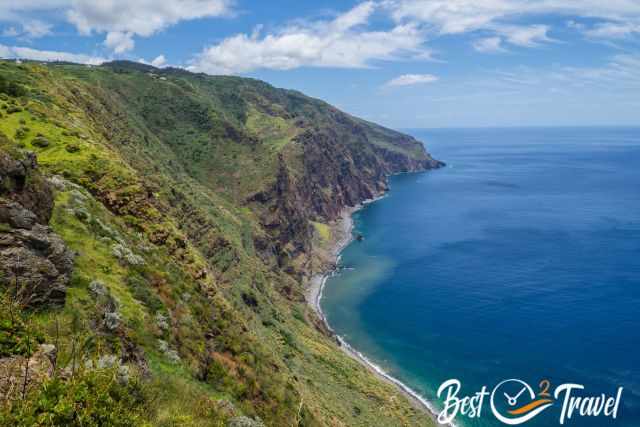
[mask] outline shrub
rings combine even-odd
[[[37,147],[44,148],[48,147],[50,145],[50,141],[44,137],[42,136],[38,136],[31,141],[32,145]]]
[[[144,394],[139,381],[130,380],[126,383],[119,382],[115,368],[85,372],[67,380],[57,377],[45,381],[42,386],[34,390],[23,400],[13,402],[0,408],[0,425],[23,426],[106,426],[123,427],[138,426],[143,424],[142,412],[144,408]]]
[[[69,143],[71,144],[67,144],[65,148],[67,152],[71,153],[75,153],[79,151],[80,151],[80,149],[79,145],[74,143]]]
[[[44,336],[28,327],[23,318],[24,312],[12,299],[9,294],[3,294],[0,300],[0,357],[9,357],[18,355],[25,356],[30,356],[38,346],[39,344],[44,342]]]
[[[15,82],[9,81],[4,77],[0,75],[0,93],[6,94],[12,97],[20,97],[26,95],[27,91],[23,86]]]
[[[15,138],[19,140],[26,138],[27,135],[29,131],[29,128],[27,127],[22,126],[17,129],[16,130],[15,134]]]

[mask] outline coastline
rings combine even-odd
[[[354,348],[333,330],[321,308],[322,293],[328,279],[337,273],[337,266],[340,260],[341,252],[354,240],[353,233],[354,223],[352,215],[369,204],[388,196],[386,193],[378,197],[366,200],[354,207],[345,208],[340,217],[332,227],[332,232],[337,234],[330,248],[330,255],[333,266],[326,271],[312,276],[305,293],[308,304],[322,321],[324,325],[337,339],[343,352],[364,366],[378,378],[395,387],[417,407],[430,415],[436,425],[440,425],[437,421],[438,412],[426,399],[399,380],[390,375],[360,352]],[[447,424],[451,427],[458,427],[454,424]]]

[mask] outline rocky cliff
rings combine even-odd
[[[48,227],[53,208],[53,195],[50,187],[37,171],[37,160],[33,153],[26,153],[21,160],[14,158],[0,148],[0,288],[8,289],[13,299],[17,300],[22,308],[31,309],[52,306],[64,306],[66,291],[73,267],[73,255],[61,238]]]
[[[424,171],[441,167],[443,163],[432,158],[426,152],[421,144],[408,136],[389,132],[393,135],[387,140],[389,144],[418,152],[415,156],[371,143],[365,123],[343,115],[340,121],[336,120],[320,128],[306,130],[294,139],[293,143],[300,145],[302,166],[298,175],[289,168],[283,155],[278,157],[279,168],[276,181],[272,187],[249,198],[249,202],[259,202],[268,207],[261,223],[270,232],[277,243],[276,252],[291,259],[310,254],[313,229],[310,221],[329,222],[335,221],[344,209],[381,195],[388,189],[387,180],[388,176],[399,173]],[[302,262],[300,273],[310,273],[305,270],[306,262]]]
[[[0,367],[8,365],[25,387],[20,398],[0,395],[0,425],[27,425],[38,416],[57,417],[60,425],[69,425],[80,417],[98,424],[118,418],[120,425],[415,426],[433,423],[394,389],[338,350],[334,341],[315,327],[318,320],[304,301],[304,284],[314,262],[313,242],[319,229],[335,220],[343,209],[385,192],[389,174],[427,170],[441,166],[411,137],[350,116],[321,101],[255,80],[233,77],[215,77],[124,62],[88,67],[71,64],[13,63],[0,60],[0,78],[16,89],[0,95]],[[35,343],[57,356],[47,375],[29,378],[29,367],[38,353]]]

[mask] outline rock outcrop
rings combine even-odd
[[[64,305],[66,290],[73,267],[73,255],[62,239],[48,227],[53,207],[53,194],[49,184],[37,173],[37,162],[34,155],[28,153],[20,161],[0,149],[0,287],[9,290],[23,307],[33,309],[37,308]]]
[[[339,218],[343,210],[379,196],[388,190],[388,176],[399,173],[424,171],[441,167],[445,164],[434,159],[426,152],[422,144],[409,136],[381,128],[386,133],[381,136],[387,146],[373,142],[371,132],[379,131],[377,127],[361,122],[342,113],[343,117],[328,127],[320,129],[311,129],[298,136],[295,143],[302,147],[302,171],[293,172],[288,161],[282,154],[279,158],[280,165],[275,184],[267,191],[252,196],[248,201],[269,206],[262,220],[264,228],[270,232],[276,244],[275,252],[281,257],[280,264],[285,265],[291,260],[310,253],[313,229],[309,221],[331,222]],[[288,266],[289,272],[304,273],[303,260]]]

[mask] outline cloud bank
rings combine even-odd
[[[118,54],[131,50],[135,47],[134,37],[149,37],[179,22],[202,18],[226,16],[232,14],[232,0],[18,0],[0,2],[0,20],[19,22],[23,22],[29,14],[36,12],[49,12],[53,14],[62,12],[68,21],[75,26],[80,34],[87,35],[96,33],[107,35],[103,44]],[[42,26],[38,34],[44,35]],[[25,32],[30,30],[25,26]]]
[[[362,68],[372,66],[373,61],[405,59],[418,56],[429,57],[429,51],[423,47],[424,36],[417,25],[410,23],[395,26],[385,31],[372,31],[368,29],[368,21],[378,6],[375,2],[369,1],[363,3],[331,20],[324,20],[288,26],[276,32],[262,35],[259,28],[251,35],[239,34],[226,38],[222,42],[208,47],[198,54],[189,67],[191,70],[215,74],[241,73],[263,68],[286,70],[305,66],[347,68]]]

